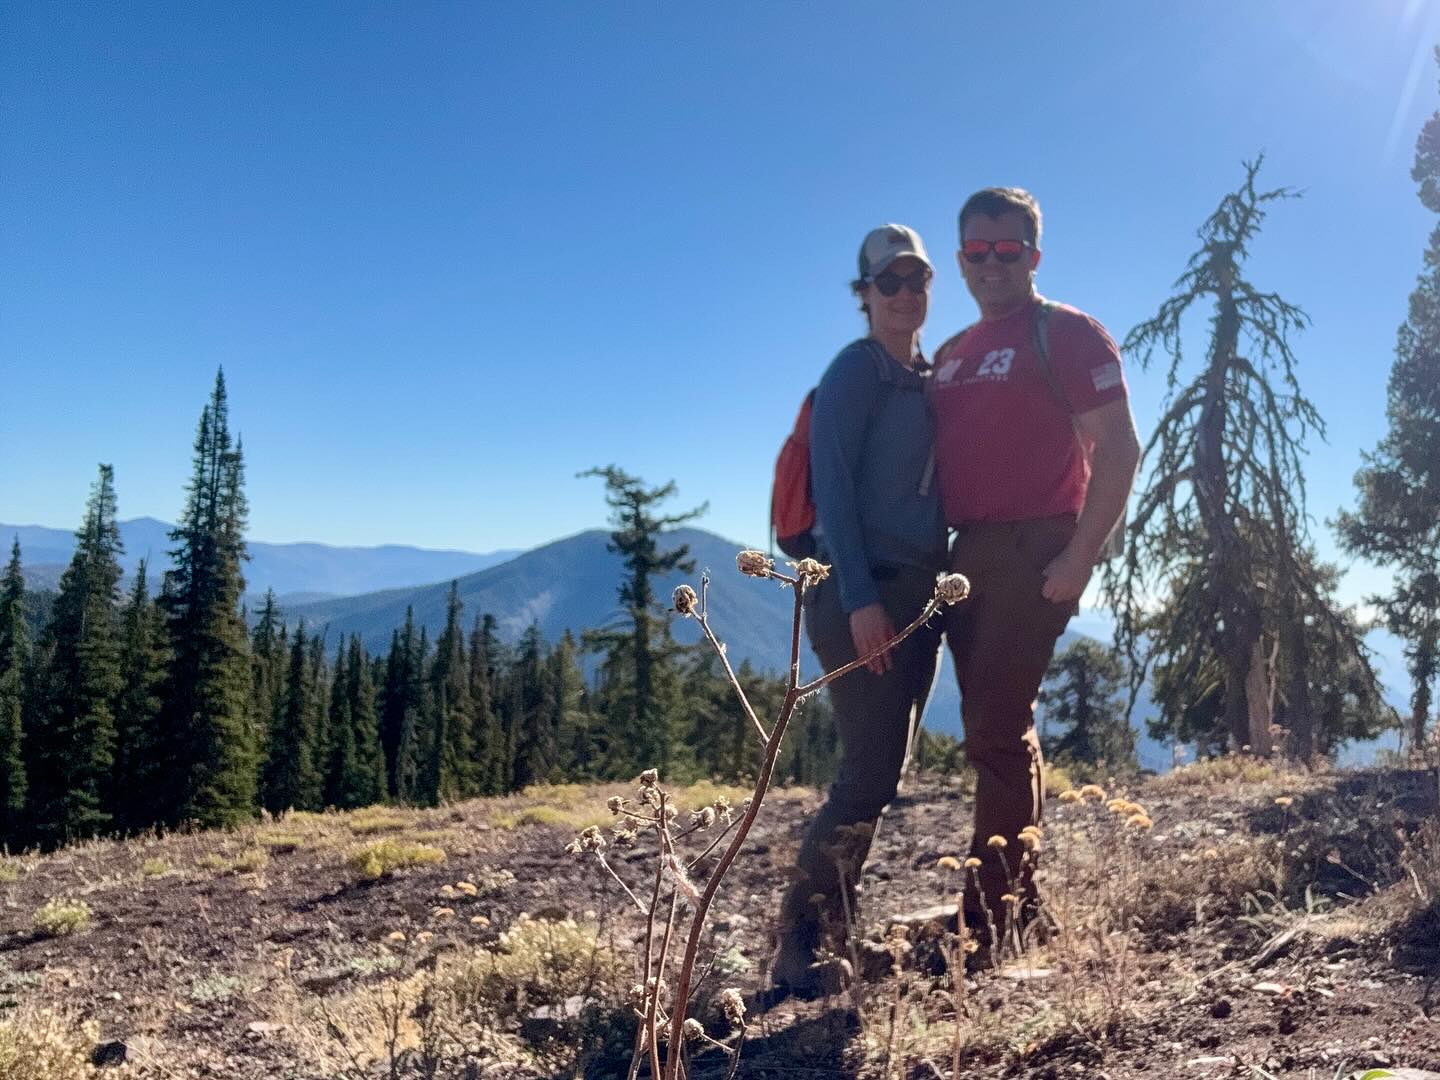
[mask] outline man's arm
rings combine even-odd
[[[1091,473],[1085,502],[1079,517],[1075,534],[1067,548],[1046,567],[1043,596],[1056,604],[1079,600],[1086,587],[1104,542],[1120,518],[1132,488],[1140,455],[1139,442],[1127,398],[1111,402],[1075,416],[1074,423],[1081,439],[1091,446]]]

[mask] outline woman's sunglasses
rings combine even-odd
[[[902,287],[907,287],[913,294],[923,294],[932,276],[930,269],[922,267],[905,276],[886,270],[875,276],[873,283],[883,297],[891,297],[897,294]]]
[[[1012,264],[1019,260],[1027,249],[1032,249],[1033,245],[1027,241],[1008,239],[993,240],[973,239],[962,242],[961,252],[966,261],[973,264],[980,264],[985,261],[989,253],[993,251],[998,262],[1005,264]]]

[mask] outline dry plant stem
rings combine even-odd
[[[607,861],[602,852],[596,851],[595,856],[601,865],[620,886],[635,904],[642,914],[648,914],[648,909],[644,905]]]
[[[670,1034],[670,1048],[666,1063],[665,1080],[679,1080],[683,1041],[683,1026],[700,939],[715,895],[725,875],[737,856],[758,814],[762,801],[762,793],[768,789],[784,734],[801,693],[794,684],[794,672],[798,670],[798,641],[805,583],[803,579],[793,582],[794,600],[792,631],[792,677],[777,720],[768,740],[752,798],[733,837],[708,879],[694,910],[673,1001]]]
[[[686,869],[691,870],[706,858],[737,825],[740,819],[735,818],[721,831],[704,851],[686,864]]]
[[[914,621],[889,640],[866,655],[821,676],[797,689],[798,697],[807,697],[841,676],[867,664],[873,659],[892,648],[913,633],[939,610],[939,602],[932,598]],[[795,629],[795,643],[793,649],[792,680],[798,679],[798,622]]]
[[[707,640],[715,650],[721,661],[728,680],[738,696],[744,710],[760,738],[762,744],[768,744],[769,737],[748,701],[728,660],[724,646],[717,639],[708,623],[708,619],[702,614],[698,620],[703,633]]]
[[[658,1059],[655,1045],[654,1004],[659,994],[659,981],[656,977],[654,992],[650,991],[653,960],[654,923],[663,875],[663,863],[657,861],[651,904],[646,912],[645,953],[642,984],[645,1008],[642,1025],[637,1029],[635,1046],[627,1080],[636,1080],[640,1062],[648,1041],[652,1062],[652,1076],[658,1076]]]

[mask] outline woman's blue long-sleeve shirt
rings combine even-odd
[[[849,614],[880,600],[872,572],[876,567],[917,566],[938,571],[944,568],[946,535],[939,499],[932,475],[933,424],[925,399],[923,378],[893,359],[877,341],[866,338],[846,346],[829,365],[816,390],[811,421],[811,485],[818,518],[818,545],[838,578],[842,608]]]

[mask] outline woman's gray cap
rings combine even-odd
[[[903,256],[913,256],[933,270],[933,266],[926,253],[920,237],[914,230],[900,224],[887,224],[873,230],[866,236],[859,253],[859,273],[862,280],[869,281],[889,267],[895,260]]]

